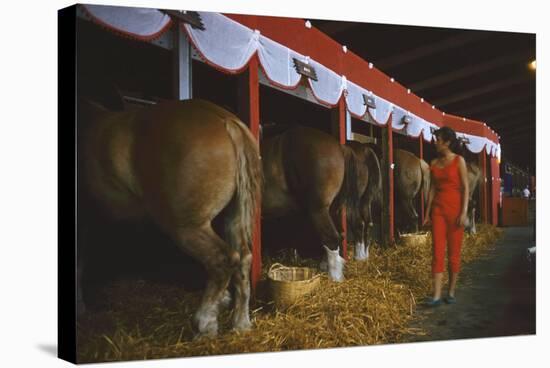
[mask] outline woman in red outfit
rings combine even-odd
[[[445,301],[450,304],[455,302],[455,290],[460,267],[460,255],[464,230],[467,219],[467,212],[469,193],[466,164],[464,158],[459,154],[460,144],[454,131],[447,127],[442,127],[434,133],[435,137],[435,145],[438,157],[431,162],[431,183],[428,200],[427,210],[424,224],[428,225],[431,220],[432,227],[433,247],[432,269],[433,281],[433,297],[427,301],[427,306],[437,306],[441,304],[442,282],[445,269],[445,251],[447,247],[449,275],[449,289]]]

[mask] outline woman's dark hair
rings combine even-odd
[[[463,144],[457,137],[456,132],[452,129],[448,127],[444,126],[434,132],[436,138],[446,142],[450,142],[449,149],[456,154],[464,156],[464,149]]]

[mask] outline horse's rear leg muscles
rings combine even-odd
[[[213,230],[210,224],[199,227],[191,227],[179,228],[176,234],[179,246],[185,251],[201,262],[205,267],[208,274],[208,278],[207,285],[202,298],[201,303],[195,315],[194,320],[200,335],[216,336],[218,329],[218,324],[217,320],[219,303],[223,297],[231,276],[237,268],[240,262],[240,258],[239,254],[231,249],[229,245],[220,238]]]
[[[335,250],[341,244],[342,238],[339,234],[331,217],[329,213],[329,209],[325,207],[311,212],[310,215],[313,225],[319,235],[321,239],[322,243],[332,250]]]

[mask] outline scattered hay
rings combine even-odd
[[[193,339],[192,316],[200,301],[200,292],[185,292],[176,286],[156,285],[149,282],[118,282],[108,289],[106,299],[111,301],[110,308],[106,311],[85,316],[78,321],[78,355],[80,363],[91,362],[275,351],[383,344],[403,341],[403,337],[412,334],[423,335],[424,331],[407,327],[416,310],[417,300],[427,295],[431,288],[431,236],[427,234],[423,242],[417,241],[411,244],[384,249],[375,246],[371,248],[369,262],[348,261],[345,272],[346,280],[342,283],[330,282],[325,274],[321,275],[320,286],[311,294],[300,299],[283,311],[277,310],[269,299],[265,281],[259,285],[257,299],[251,307],[251,318],[255,327],[249,332],[234,332],[230,330],[231,313],[224,309],[220,314],[220,337],[213,339],[205,338]],[[501,231],[488,225],[480,225],[477,236],[466,235],[463,248],[463,263],[477,258],[493,245]],[[264,277],[271,264],[276,261],[289,265],[318,268],[318,261],[300,259],[295,255],[289,258],[267,259],[264,265]]]

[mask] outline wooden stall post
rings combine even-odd
[[[382,220],[382,234],[383,244],[388,245],[393,245],[395,241],[394,238],[394,186],[393,163],[393,135],[391,121],[392,123],[392,115],[390,115],[387,126],[382,128],[382,153],[383,189]]]
[[[335,109],[332,109],[331,114],[331,131],[332,135],[338,138],[340,144],[345,145],[347,136],[346,133],[346,128],[348,120],[351,124],[351,117],[348,112],[345,105],[345,101],[343,97],[338,101],[339,102]],[[343,258],[347,260],[347,226],[346,211],[345,208],[342,212],[342,216],[341,220],[343,232],[342,250],[342,254]]]
[[[487,186],[488,182],[487,177],[487,156],[484,148],[480,154],[479,153],[480,167],[482,174],[480,188],[481,215],[481,222],[487,225],[488,221],[488,215]]]
[[[252,134],[259,143],[260,123],[259,79],[258,60],[257,55],[253,55],[248,65],[248,69],[240,75],[238,93],[239,97],[238,108],[238,114],[242,121],[248,125]],[[251,278],[251,286],[254,294],[258,281],[260,280],[262,263],[261,256],[261,204],[256,210],[254,229],[252,239],[252,255]]]
[[[424,210],[425,212],[424,203],[425,199],[424,196],[424,192],[423,188],[421,188],[420,193],[420,225],[421,227],[424,222]],[[419,157],[422,161],[424,159],[423,150],[423,137],[422,132],[419,136]]]
[[[173,89],[174,95],[176,99],[181,100],[192,99],[192,66],[191,45],[181,26],[181,22],[177,22],[174,31],[174,45],[173,52],[174,60],[173,64],[174,68]]]

